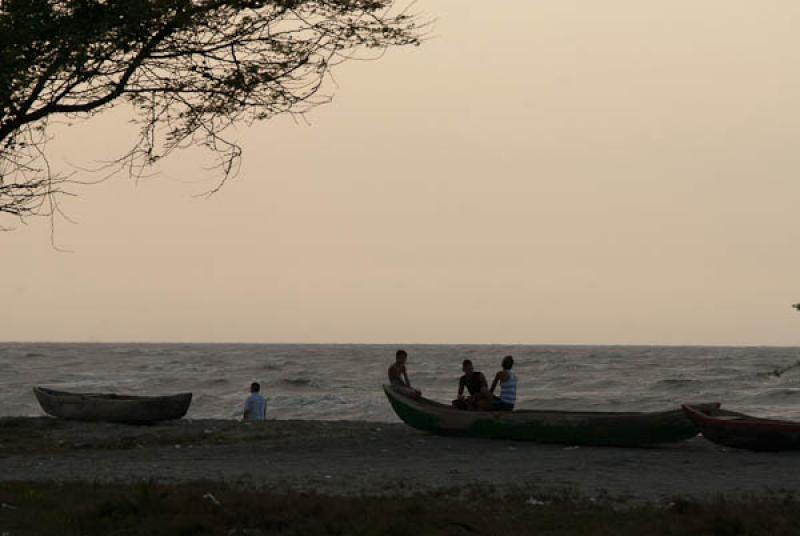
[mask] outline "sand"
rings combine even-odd
[[[0,481],[152,481],[172,483],[212,480],[243,486],[277,490],[315,491],[330,495],[368,495],[403,494],[479,486],[491,493],[574,493],[584,496],[610,495],[621,500],[662,500],[776,492],[800,493],[800,453],[757,453],[721,448],[700,438],[663,447],[645,449],[582,447],[434,436],[398,424],[340,421],[305,421],[273,420],[252,425],[222,420],[186,420],[153,426],[131,426],[114,424],[70,422],[47,418],[0,418]]]

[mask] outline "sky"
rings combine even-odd
[[[74,223],[56,221],[54,250],[48,220],[33,220],[0,237],[0,341],[194,342],[800,345],[800,315],[789,306],[800,300],[800,226],[796,222],[800,195],[800,4],[791,1],[677,0],[673,2],[541,0],[498,4],[457,0],[424,0],[414,9],[435,22],[429,39],[422,47],[391,50],[379,61],[346,63],[335,71],[334,101],[309,113],[307,125],[285,117],[238,128],[233,135],[245,149],[240,174],[210,199],[198,195],[216,184],[204,155],[192,150],[172,156],[154,176],[136,182],[124,176],[76,190],[62,205]],[[58,127],[48,150],[60,168],[86,167],[120,153],[135,134],[122,107],[91,120]]]

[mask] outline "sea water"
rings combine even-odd
[[[79,392],[111,392],[144,395],[160,395],[190,391],[194,396],[188,418],[239,418],[251,382],[259,381],[268,400],[268,418],[301,419],[397,421],[381,389],[398,345],[161,344],[0,343],[0,416],[34,416],[43,414],[31,390],[34,385]],[[462,360],[470,358],[491,383],[504,355],[514,355],[518,386],[518,408],[537,409],[625,411],[651,411],[673,408],[684,402],[719,401],[728,408],[756,415],[800,420],[800,348],[752,347],[698,347],[435,345],[407,345],[409,379],[428,397],[446,402],[455,398]]]

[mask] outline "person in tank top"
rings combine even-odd
[[[479,371],[475,371],[471,360],[468,359],[463,361],[462,366],[463,375],[459,380],[457,399],[452,401],[452,405],[458,409],[473,410],[479,409],[479,405],[485,400],[489,400],[488,391],[488,383],[483,373]],[[464,395],[465,388],[469,394],[466,398]]]
[[[502,370],[497,373],[488,392],[492,395],[491,409],[497,411],[509,411],[513,410],[516,402],[516,396],[517,378],[515,374],[512,370],[514,362],[513,357],[509,355],[504,357],[501,364]],[[500,396],[494,396],[494,391],[498,384],[500,385]]]

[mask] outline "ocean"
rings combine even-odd
[[[268,400],[268,418],[287,419],[359,420],[398,422],[380,387],[386,380],[386,370],[394,360],[396,345],[174,344],[0,343],[0,416],[35,416],[43,414],[31,390],[34,385],[73,391],[157,395],[190,391],[195,395],[187,418],[239,418],[251,381],[259,381]],[[567,346],[501,345],[406,345],[410,382],[428,397],[447,402],[455,397],[462,360],[469,358],[490,382],[505,355],[514,355],[518,383],[518,408],[573,410],[648,411],[672,408],[687,401],[721,401],[724,407],[756,415],[800,420],[800,348],[754,347]]]

